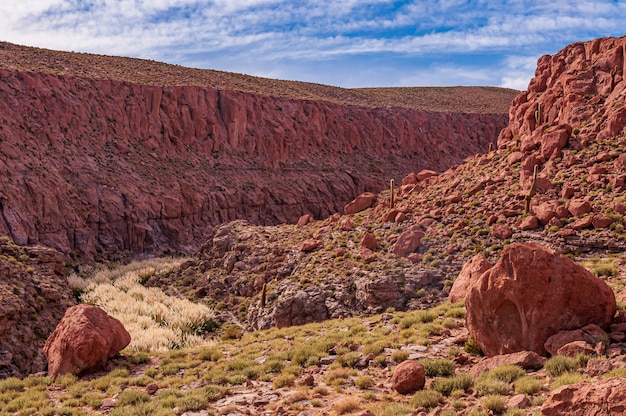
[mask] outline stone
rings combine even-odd
[[[602,327],[608,327],[616,311],[615,297],[611,289],[582,266],[553,250],[535,243],[513,243],[504,249],[498,262],[471,285],[466,300],[466,325],[470,334],[488,357],[520,351],[532,351],[543,356],[547,354],[544,345],[547,339],[558,332],[580,328],[588,324],[595,324]]]
[[[63,318],[44,345],[44,352],[48,360],[48,373],[53,379],[60,375],[69,373],[76,375],[95,370],[103,369],[109,359],[113,357],[130,343],[131,339],[129,334],[123,326],[120,321],[108,315],[100,308],[89,305],[81,304],[68,309]]]
[[[297,224],[298,227],[302,227],[312,222],[314,222],[314,218],[309,214],[305,214],[301,216],[298,221]]]
[[[373,206],[377,201],[377,196],[370,192],[365,192],[358,196],[344,207],[345,214],[350,215],[364,210]]]
[[[492,369],[504,364],[516,365],[526,370],[537,370],[543,367],[547,359],[531,351],[522,351],[514,353],[499,355],[486,358],[476,364],[471,368],[469,373],[475,378],[482,372]]]
[[[367,231],[363,235],[360,242],[361,247],[363,247],[373,251],[378,247],[378,244],[376,236],[371,232]]]
[[[425,169],[425,170],[420,171],[417,175],[417,177],[418,181],[422,182],[437,176],[437,172],[430,170]]]
[[[569,357],[574,358],[580,355],[591,355],[595,354],[594,348],[585,341],[574,341],[564,345],[557,350],[557,355]]]
[[[350,219],[349,218],[345,218],[341,220],[339,226],[340,230],[345,231],[351,231],[355,228],[354,227]]]
[[[154,383],[149,383],[145,388],[146,393],[150,395],[154,395],[159,389],[158,385]]]
[[[393,249],[393,253],[397,256],[401,257],[405,257],[412,253],[419,247],[421,243],[421,239],[426,235],[418,224],[411,226],[402,233],[396,242]]]
[[[593,215],[593,216],[591,220],[593,227],[596,229],[609,227],[614,221],[614,220],[606,215],[602,214]]]
[[[503,224],[495,224],[492,228],[491,232],[494,237],[502,240],[509,239],[513,234],[513,232],[510,227],[507,226]]]
[[[301,243],[300,250],[302,252],[311,252],[316,250],[321,247],[323,243],[321,241],[313,239],[307,239]]]
[[[585,370],[588,375],[592,377],[596,377],[601,376],[607,373],[613,369],[613,365],[611,361],[607,359],[592,358],[588,360]]]
[[[464,302],[471,283],[492,267],[492,265],[482,253],[476,255],[466,262],[453,284],[449,294],[449,300],[451,303],[460,302]]]
[[[587,382],[581,382],[560,387],[551,392],[541,407],[541,416],[560,416],[564,415],[573,416],[587,416],[591,415],[614,416],[623,415],[626,411],[626,386],[623,382],[623,378],[608,378],[595,381],[591,383]]]
[[[568,211],[575,217],[579,217],[592,211],[592,207],[588,200],[581,199],[572,199],[567,206]]]
[[[520,230],[525,231],[535,229],[539,227],[539,221],[537,217],[533,215],[532,215],[522,219],[519,225]]]
[[[517,394],[508,400],[506,405],[507,409],[516,409],[514,408],[524,409],[530,406],[531,402],[529,398],[524,394]]]
[[[405,360],[396,367],[392,376],[392,388],[400,394],[408,394],[413,393],[424,388],[425,382],[425,371],[423,366],[418,362],[414,360]]]

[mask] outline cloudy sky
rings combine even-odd
[[[242,73],[280,79],[308,81],[345,87],[459,85],[489,85],[525,89],[534,72],[536,61],[542,54],[552,54],[570,43],[605,36],[621,36],[625,34],[626,0],[537,1],[447,0],[173,0],[15,0],[0,3],[0,40],[25,45],[54,49],[146,58],[180,65]]]

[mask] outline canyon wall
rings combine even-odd
[[[402,108],[367,108],[317,101],[278,98],[242,92],[183,86],[162,87],[66,75],[0,69],[0,171],[3,177],[0,192],[0,232],[9,235],[18,245],[39,243],[82,256],[105,258],[127,253],[159,254],[166,250],[194,252],[216,224],[240,218],[263,225],[294,222],[307,212],[320,219],[341,210],[344,204],[363,191],[382,191],[392,177],[398,182],[405,174],[423,169],[444,170],[469,155],[484,152],[508,123],[506,114],[469,114],[433,113]]]

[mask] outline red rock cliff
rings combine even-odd
[[[7,233],[19,244],[42,243],[64,251],[90,256],[102,256],[116,252],[157,253],[166,249],[194,251],[215,224],[239,218],[262,224],[296,221],[305,212],[321,218],[340,211],[344,204],[362,191],[381,191],[392,177],[398,179],[410,172],[426,168],[441,171],[471,154],[485,151],[508,121],[506,115],[433,113],[401,108],[365,108],[320,101],[298,100],[192,86],[163,87],[56,74],[0,69],[0,170],[4,178],[0,190],[0,233]]]
[[[540,162],[559,155],[562,148],[584,146],[590,141],[600,141],[618,136],[626,123],[626,84],[624,80],[624,68],[626,64],[626,37],[619,38],[602,38],[587,42],[575,43],[566,47],[554,55],[545,55],[539,59],[535,77],[531,80],[528,90],[521,93],[514,99],[510,111],[510,124],[501,134],[498,140],[498,146],[511,147],[520,145],[522,151],[528,152],[538,150],[537,155]]]

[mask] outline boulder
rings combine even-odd
[[[418,182],[419,181],[425,181],[432,177],[436,177],[437,175],[437,173],[435,171],[431,170],[425,170],[427,169],[420,171],[417,175]]]
[[[354,214],[358,212],[362,211],[374,205],[377,201],[377,196],[370,192],[365,192],[358,196],[344,207],[344,212],[348,215]]]
[[[582,266],[553,250],[535,243],[514,243],[504,249],[499,262],[473,282],[466,298],[466,323],[470,334],[488,357],[520,351],[532,351],[542,355],[548,354],[543,345],[550,336],[561,331],[581,328],[589,324],[608,327],[616,310],[615,297],[611,289]]]
[[[547,359],[531,351],[520,351],[520,352],[495,356],[484,359],[476,364],[471,368],[469,373],[475,378],[482,372],[492,369],[504,364],[515,365],[527,370],[537,370],[543,367]]]
[[[378,244],[376,236],[372,233],[368,231],[364,233],[360,242],[361,247],[366,248],[370,250],[376,250]]]
[[[69,373],[77,375],[87,372],[104,368],[108,359],[113,357],[130,343],[131,337],[120,321],[110,316],[100,308],[83,304],[74,306],[67,310],[61,321],[44,345],[44,352],[48,361],[48,372],[51,378],[55,378],[60,375]]]
[[[404,257],[412,253],[416,249],[420,246],[421,240],[425,235],[420,226],[418,225],[413,225],[403,232],[398,239],[394,246],[393,253],[400,257]]]
[[[322,246],[323,243],[321,241],[313,239],[307,239],[301,243],[300,250],[302,252],[311,252],[318,249],[318,248]]]
[[[503,224],[494,224],[491,232],[494,237],[503,240],[510,238],[513,234],[513,232],[510,227],[507,226]]]
[[[418,362],[414,360],[405,360],[397,366],[392,376],[392,388],[401,394],[407,394],[414,393],[415,391],[423,389],[425,384],[425,371],[423,366]]]
[[[451,303],[465,301],[468,289],[473,281],[477,279],[481,275],[492,267],[492,265],[482,253],[476,255],[466,262],[453,284],[449,295],[449,299]]]
[[[535,216],[529,216],[524,218],[523,218],[519,226],[520,230],[524,231],[529,230],[535,229],[539,227],[539,221],[537,217]]]
[[[586,200],[580,199],[574,199],[569,202],[567,207],[568,211],[575,217],[578,217],[592,211],[592,207],[590,203]]]
[[[560,354],[559,352],[562,347],[573,342],[583,342],[593,347],[595,346],[598,341],[605,340],[609,338],[607,333],[598,326],[591,324],[582,328],[569,331],[561,331],[549,337],[544,344],[546,351],[552,355]]]
[[[541,407],[541,416],[560,416],[564,415],[573,416],[587,416],[591,415],[614,416],[623,415],[626,410],[626,384],[624,384],[622,378],[608,378],[592,382],[581,382],[560,387],[553,391],[548,397]]]

